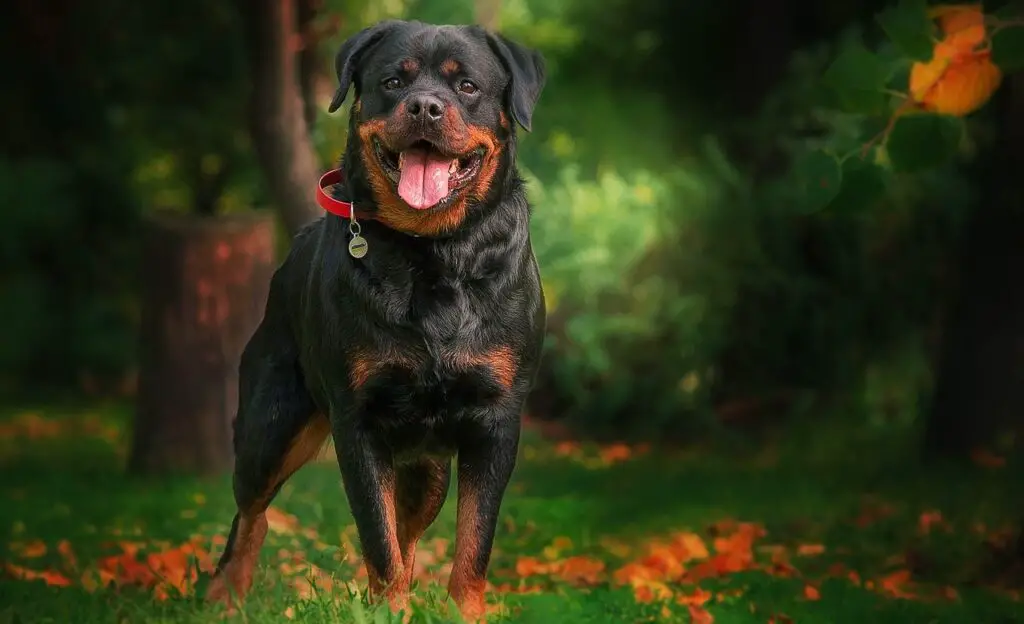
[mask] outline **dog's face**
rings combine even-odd
[[[352,106],[353,132],[350,136],[350,153],[358,155],[377,206],[377,218],[392,228],[416,234],[432,235],[449,231],[460,225],[471,205],[486,202],[503,167],[514,166],[502,153],[515,133],[514,122],[530,130],[533,109],[545,81],[541,55],[475,26],[433,26],[419,23],[392,21],[366,29],[344,43],[337,57],[339,89],[328,111],[334,112],[343,102],[351,82],[355,84],[356,98]]]

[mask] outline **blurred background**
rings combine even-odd
[[[827,145],[859,146],[879,132],[878,120],[841,111],[830,102],[821,77],[845,48],[863,44],[884,54],[887,44],[873,17],[891,2],[603,0],[254,0],[250,2],[17,0],[0,43],[7,79],[0,149],[0,389],[5,395],[7,466],[35,466],[13,448],[65,413],[103,412],[121,429],[117,454],[97,462],[137,475],[222,473],[230,463],[229,426],[236,405],[237,355],[259,321],[271,273],[288,249],[291,232],[316,212],[312,190],[317,175],[336,163],[346,139],[347,111],[324,112],[336,85],[332,58],[342,40],[379,19],[399,17],[442,23],[480,22],[544,53],[550,74],[529,134],[521,133],[520,163],[534,208],[533,235],[547,298],[549,327],[543,368],[529,405],[529,421],[548,438],[671,450],[712,447],[725,458],[758,456],[769,448],[825,461],[856,449],[855,464],[884,449],[914,465],[1002,465],[1016,453],[1024,422],[1024,82],[1009,75],[989,105],[970,117],[956,156],[939,165],[881,179],[844,170],[844,187],[826,206],[799,184],[801,158]],[[991,495],[1013,509],[1020,481],[1006,478]],[[872,474],[872,484],[894,477],[892,467]]]

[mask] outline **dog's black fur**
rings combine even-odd
[[[314,222],[296,236],[290,253],[273,278],[264,318],[242,355],[239,409],[235,425],[234,493],[239,508],[209,596],[217,600],[247,591],[266,525],[263,513],[285,480],[314,454],[329,433],[334,439],[344,486],[357,526],[372,591],[401,606],[408,589],[416,540],[437,515],[449,486],[451,457],[458,457],[458,529],[449,591],[466,616],[479,617],[483,609],[483,590],[500,504],[516,460],[521,413],[538,365],[545,323],[543,293],[528,230],[530,211],[515,161],[516,123],[530,130],[534,106],[546,79],[540,55],[478,27],[429,25],[391,20],[365,30],[344,43],[336,59],[340,86],[329,110],[341,106],[351,83],[355,88],[348,144],[342,161],[346,180],[335,196],[355,202],[369,253],[361,260],[348,255],[349,221],[332,214]],[[480,171],[437,207],[417,212],[401,202],[382,159],[424,139],[448,155],[463,156]],[[446,115],[434,124],[411,115],[411,101],[441,101]]]

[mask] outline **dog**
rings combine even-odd
[[[437,516],[449,490],[452,459],[457,458],[457,529],[448,592],[465,618],[479,621],[484,615],[486,577],[502,499],[515,466],[524,404],[540,362],[546,315],[541,280],[529,233],[530,208],[516,163],[517,125],[530,132],[534,109],[545,82],[545,63],[540,53],[477,26],[439,26],[407,21],[384,21],[345,40],[335,59],[339,87],[327,111],[336,112],[354,86],[348,140],[331,193],[319,189],[328,213],[296,234],[289,255],[273,275],[264,317],[240,358],[239,408],[234,423],[233,490],[238,509],[207,594],[208,600],[229,603],[246,595],[267,529],[266,510],[283,483],[333,438],[344,488],[357,528],[371,596],[398,610],[407,606],[417,542]]]

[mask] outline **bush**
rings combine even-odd
[[[660,177],[641,171],[627,176],[605,171],[595,180],[582,179],[576,166],[566,167],[555,182],[546,184],[529,175],[534,210],[534,237],[549,309],[549,330],[545,361],[532,404],[540,416],[568,416],[584,421],[593,432],[627,431],[641,435],[689,429],[706,410],[717,354],[721,346],[720,320],[730,298],[730,287],[705,267],[705,249],[700,224],[741,188],[740,180],[721,158],[709,158]],[[708,144],[708,153],[717,154],[714,144]]]

